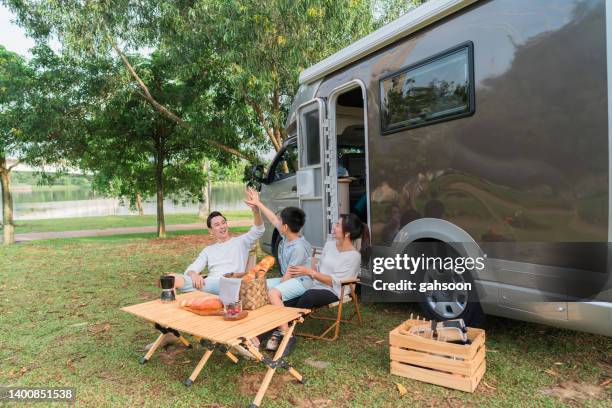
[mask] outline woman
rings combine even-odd
[[[290,266],[287,271],[292,277],[305,276],[311,277],[314,283],[298,300],[294,307],[305,308],[310,308],[323,306],[339,300],[342,281],[357,277],[362,261],[362,256],[365,257],[369,240],[369,234],[367,228],[355,214],[343,214],[335,225],[333,233],[334,239],[327,242],[324,247],[319,262],[318,268],[313,269],[302,266]],[[355,242],[361,238],[361,245]],[[361,247],[361,253],[357,248]]]

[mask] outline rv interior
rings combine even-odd
[[[361,88],[356,87],[340,95],[337,100],[336,113],[336,140],[338,159],[338,190],[339,208],[350,208],[350,212],[359,216],[363,222],[367,223],[368,212],[367,207],[368,203],[366,185],[367,176],[366,171],[366,155],[364,125],[364,102]],[[349,181],[348,186],[348,195],[349,203],[342,204],[343,197],[342,192],[342,181]]]

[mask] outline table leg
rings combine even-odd
[[[263,356],[256,348],[252,346],[248,340],[243,341],[246,348],[261,362],[269,366],[256,396],[249,408],[256,408],[260,405],[274,375],[277,367],[280,366],[287,369],[291,375],[295,377],[298,381],[303,383],[304,380],[301,374],[296,370],[285,362],[282,357],[295,328],[297,321],[294,321],[289,327],[288,331],[285,334],[276,352],[272,361],[270,361]]]
[[[184,381],[183,384],[187,386],[191,386],[207,362],[214,350],[215,349],[208,349],[193,371],[189,378]]]
[[[181,335],[181,336],[178,337],[178,340],[186,347],[191,348],[191,345],[189,341]]]
[[[165,333],[161,333],[154,343],[153,344],[153,345],[148,351],[145,356],[140,359],[140,364],[145,364],[150,359],[161,343],[163,338],[165,335]]]
[[[225,354],[232,362],[237,363],[238,363],[238,359],[234,354],[229,351],[228,350]]]

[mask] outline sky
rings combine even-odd
[[[24,30],[12,22],[16,17],[4,5],[0,5],[0,43],[9,50],[17,53],[25,57],[29,57],[30,55],[28,49],[34,46],[34,41],[26,37]]]

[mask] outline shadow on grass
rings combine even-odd
[[[135,233],[131,234],[124,234],[108,236],[88,237],[66,238],[59,238],[47,240],[26,241],[17,243],[17,245],[44,245],[90,243],[118,243],[139,240],[163,240],[163,238],[157,238],[156,233]],[[204,229],[190,230],[170,231],[166,232],[167,238],[190,235],[208,235],[208,229],[202,228]],[[231,233],[243,233],[248,231],[250,227],[233,227],[229,229]]]

